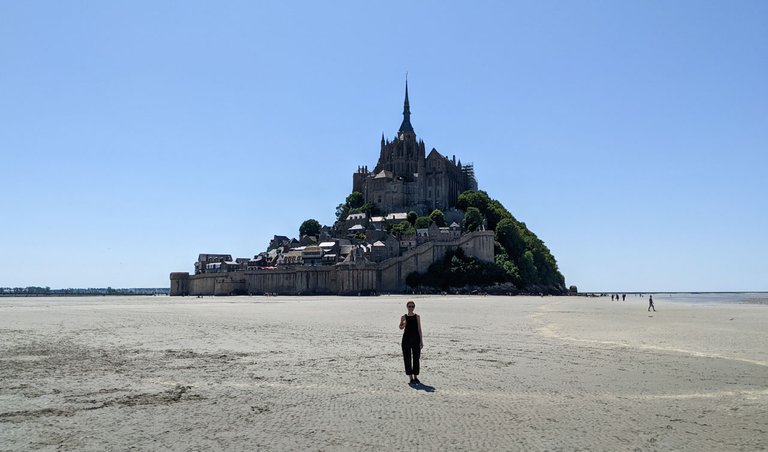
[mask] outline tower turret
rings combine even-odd
[[[410,110],[408,92],[408,88],[407,79],[406,77],[405,95],[403,115],[404,116],[403,120],[399,129],[399,136],[402,133],[415,133],[411,124],[410,119]]]

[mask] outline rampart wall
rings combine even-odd
[[[428,242],[408,251],[401,256],[386,260],[378,264],[368,263],[356,263],[341,265],[315,267],[295,266],[281,267],[275,270],[261,270],[248,272],[214,273],[191,275],[183,272],[171,273],[171,296],[190,295],[224,295],[273,293],[291,295],[307,295],[336,294],[347,295],[376,292],[402,292],[408,289],[405,280],[407,275],[412,272],[426,272],[431,264],[443,258],[446,252],[451,249],[462,248],[467,255],[486,261],[494,261],[494,233],[490,231],[477,231],[463,236],[458,240],[447,242]]]
[[[465,254],[486,261],[494,262],[494,245],[495,237],[493,231],[478,231],[464,235],[456,241],[444,242],[427,242],[405,253],[401,256],[385,260],[378,265],[381,273],[379,291],[388,292],[399,292],[408,290],[405,281],[407,275],[413,272],[425,273],[431,264],[443,258],[448,250],[460,248],[464,250]]]

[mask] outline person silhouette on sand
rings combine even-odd
[[[648,311],[651,311],[652,308],[654,312],[656,312],[652,296],[651,294],[649,297],[649,304]]]
[[[414,313],[415,305],[410,299],[407,303],[407,313],[401,317],[399,328],[404,331],[401,344],[403,353],[404,360],[405,372],[410,378],[409,384],[421,384],[417,377],[420,371],[419,366],[420,352],[423,347],[422,332],[420,322],[420,316]]]

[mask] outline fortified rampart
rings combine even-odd
[[[493,231],[477,231],[465,235],[457,240],[449,242],[427,242],[405,253],[401,256],[386,260],[379,264],[380,274],[380,291],[389,292],[401,292],[407,290],[405,282],[406,276],[413,272],[425,273],[430,265],[442,259],[447,251],[460,248],[468,255],[484,261],[494,262],[494,246],[495,236]]]
[[[171,296],[188,295],[221,295],[274,293],[289,295],[319,295],[324,294],[355,295],[359,293],[403,292],[408,290],[405,280],[407,275],[412,272],[426,272],[431,264],[443,258],[447,251],[460,248],[468,255],[486,261],[494,261],[494,233],[490,231],[477,231],[463,235],[457,240],[446,242],[427,242],[397,257],[389,259],[377,264],[364,261],[327,266],[283,266],[273,270],[260,270],[225,273],[206,273],[193,275],[183,272],[171,273]]]

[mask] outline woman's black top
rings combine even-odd
[[[406,322],[403,337],[403,341],[412,342],[418,343],[420,340],[418,328],[418,324],[417,315],[409,316],[405,314]]]

